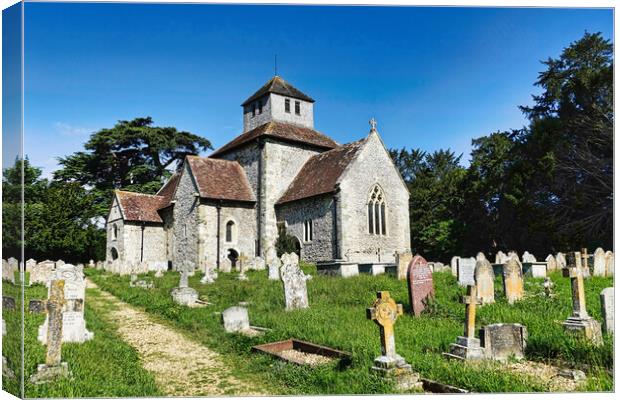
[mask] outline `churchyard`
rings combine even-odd
[[[469,261],[461,262],[461,274],[453,275],[450,267],[418,268],[423,259],[417,257],[410,263],[411,281],[389,274],[375,275],[363,274],[346,278],[319,274],[314,265],[301,263],[300,271],[295,254],[283,257],[282,280],[275,279],[274,268],[225,272],[208,270],[207,280],[202,272],[178,271],[135,273],[123,276],[90,266],[83,269],[88,282],[83,297],[79,285],[60,300],[48,296],[48,289],[40,282],[25,287],[25,388],[27,397],[51,397],[264,394],[364,394],[458,390],[482,392],[608,391],[613,389],[613,337],[607,331],[602,311],[601,290],[613,286],[613,276],[591,276],[584,279],[580,269],[549,269],[547,280],[526,275],[522,282],[511,274],[521,272],[521,263],[506,256],[504,273],[492,273],[497,267],[480,254],[474,259],[476,268],[469,271]],[[33,379],[51,351],[40,341],[47,314],[52,321],[51,300],[59,300],[74,313],[68,321],[65,311],[61,358],[68,371],[43,384]],[[15,310],[4,307],[2,316],[7,325],[2,348],[8,367],[19,375],[19,287],[3,280],[3,296],[15,299]],[[499,360],[463,360],[453,354],[475,358],[484,352],[480,344],[482,326],[486,337],[503,330],[525,339],[524,354],[495,354]],[[603,324],[601,344],[566,333],[565,321],[580,324],[580,316]],[[398,368],[411,372],[413,385],[402,385],[391,374],[385,355],[399,359]],[[383,358],[379,330],[393,330],[395,342],[387,341]],[[4,376],[4,390],[18,393],[18,378]],[[465,273],[472,272],[474,286],[459,283]],[[579,293],[578,281],[582,284],[584,298],[573,304],[573,293]],[[60,263],[55,270],[82,270]],[[577,263],[577,258],[568,256],[569,266]],[[275,349],[276,357],[260,349]],[[183,355],[161,353],[172,349]],[[85,325],[79,320],[82,305]],[[174,295],[190,291],[191,297]],[[509,303],[504,290],[511,292]],[[383,325],[387,316],[390,327]]]

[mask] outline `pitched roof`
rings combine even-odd
[[[274,93],[310,102],[314,102],[313,99],[302,92],[280,77],[276,75],[245,101],[241,104],[243,106],[262,97],[268,93]]]
[[[339,179],[347,167],[357,156],[365,143],[366,139],[361,140],[344,145],[338,147],[329,151],[312,156],[304,165],[300,171],[276,204],[281,204],[310,197],[333,192]]]
[[[129,221],[152,222],[159,223],[163,222],[157,210],[167,205],[168,202],[165,196],[152,195],[118,190],[115,193],[119,203],[124,220]]]
[[[255,197],[244,170],[237,161],[232,161],[194,156],[187,156],[186,160],[198,187],[200,195],[203,198],[222,200],[248,201],[255,202]]]
[[[159,190],[156,195],[164,197],[166,200],[166,207],[170,202],[172,200],[175,193],[181,176],[180,172],[175,172],[168,180]]]
[[[271,121],[247,132],[243,133],[225,145],[213,152],[209,157],[216,157],[253,140],[261,136],[270,137],[293,142],[309,144],[324,149],[331,149],[337,147],[338,143],[324,134],[312,129],[281,122]]]

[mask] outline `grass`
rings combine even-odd
[[[45,315],[28,313],[26,306],[25,321],[24,365],[25,371],[25,393],[28,398],[47,397],[117,397],[156,396],[161,395],[155,385],[152,375],[142,368],[137,353],[116,334],[116,326],[110,324],[104,319],[105,315],[94,313],[88,301],[95,301],[97,292],[87,288],[85,307],[86,328],[94,333],[94,339],[84,343],[64,343],[62,349],[62,360],[67,362],[73,375],[73,379],[62,379],[50,384],[30,385],[29,378],[36,370],[38,364],[44,363],[46,348],[37,340],[38,328],[45,319]],[[7,335],[3,343],[3,354],[7,357],[9,365],[17,373],[20,368],[20,340],[21,332],[19,311],[3,311],[3,317],[7,323]],[[33,285],[25,288],[25,300],[27,306],[29,299],[46,299],[48,290],[42,285]],[[15,298],[20,310],[20,287],[3,282],[3,293]],[[19,397],[19,380],[15,379],[4,379],[4,390]]]
[[[190,285],[212,304],[205,308],[186,308],[173,303],[168,292],[178,284],[178,273],[169,272],[159,279],[154,279],[157,288],[150,290],[129,287],[129,277],[122,277],[95,270],[86,270],[88,275],[101,287],[119,298],[144,310],[222,354],[240,377],[252,376],[257,381],[270,382],[270,394],[359,394],[394,393],[394,387],[369,372],[374,358],[380,354],[378,326],[366,319],[365,310],[372,304],[378,290],[388,290],[396,301],[408,307],[407,283],[388,276],[361,276],[344,279],[317,275],[313,266],[304,266],[305,271],[315,276],[308,283],[310,309],[285,312],[282,282],[268,280],[265,271],[248,272],[249,281],[238,281],[235,274],[221,274],[216,283],[209,285],[199,284],[200,274],[190,278]],[[434,273],[436,297],[427,313],[417,318],[407,314],[400,317],[395,327],[397,351],[424,377],[477,392],[548,392],[548,383],[536,378],[507,372],[497,363],[470,365],[444,359],[442,355],[463,331],[464,306],[458,302],[464,291],[449,273]],[[606,336],[604,346],[596,348],[564,334],[561,322],[571,314],[570,280],[552,273],[556,296],[549,299],[543,296],[542,279],[526,279],[526,298],[514,305],[508,305],[503,296],[499,276],[496,282],[496,303],[479,308],[477,326],[501,322],[518,322],[527,326],[529,333],[527,359],[578,367],[586,370],[588,380],[581,390],[596,391],[609,391],[613,389],[613,338]],[[267,356],[251,352],[251,345],[296,338],[350,352],[354,355],[351,367],[341,370],[329,365],[313,369],[279,362]],[[249,301],[250,324],[273,329],[263,336],[254,338],[224,332],[218,313],[241,301]],[[592,278],[585,281],[589,314],[601,321],[599,293],[603,288],[614,285],[610,278]]]

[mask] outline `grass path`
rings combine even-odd
[[[135,349],[139,354],[143,367],[154,375],[159,390],[166,396],[211,396],[231,394],[246,395],[258,394],[251,384],[244,382],[233,376],[231,371],[222,360],[221,355],[204,346],[193,341],[171,328],[154,320],[147,313],[140,311],[99,288],[91,281],[87,280],[87,287],[98,293],[90,298],[90,304],[95,310],[100,311],[118,327],[118,333],[122,339]]]

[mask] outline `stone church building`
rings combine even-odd
[[[243,103],[243,133],[207,157],[187,156],[183,164],[155,195],[116,190],[107,221],[107,260],[128,263],[146,262],[152,265],[173,268],[181,262],[190,261],[200,268],[207,262],[218,266],[226,256],[234,262],[242,254],[248,257],[265,256],[267,249],[275,244],[279,225],[284,225],[288,234],[295,236],[301,259],[327,266],[342,263],[371,264],[390,264],[395,262],[395,252],[410,251],[409,210],[409,192],[378,133],[373,119],[370,132],[360,140],[342,145],[314,129],[314,100],[276,75]]]

